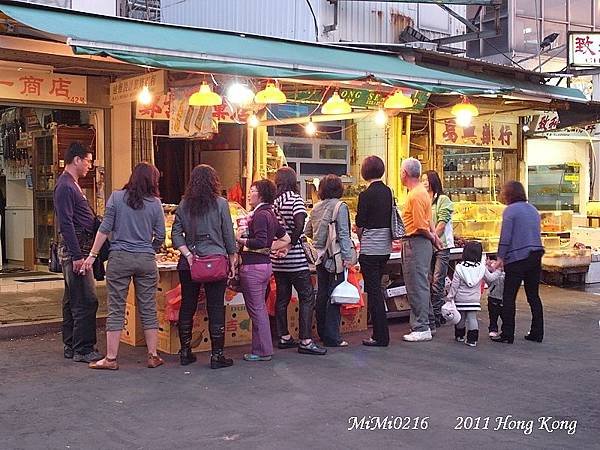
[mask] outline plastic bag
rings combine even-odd
[[[356,268],[352,267],[348,270],[347,281],[357,288],[359,293],[360,297],[359,303],[355,304],[343,304],[341,308],[341,314],[347,316],[351,316],[357,313],[361,308],[365,306],[364,297],[360,284],[358,277],[359,272]]]
[[[266,303],[266,308],[269,316],[276,316],[276,285],[275,278],[272,274],[269,284],[267,292]]]
[[[167,320],[171,322],[177,322],[179,319],[179,314],[181,306],[181,286],[179,283],[175,288],[165,293],[166,302],[165,315]]]
[[[336,304],[359,304],[361,298],[360,293],[356,286],[348,282],[348,271],[346,268],[344,271],[344,281],[337,286],[336,286],[331,295],[331,303]]]
[[[446,319],[449,324],[455,325],[459,323],[461,319],[461,314],[457,309],[454,301],[446,301],[441,308],[442,316]]]

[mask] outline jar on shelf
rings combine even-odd
[[[489,175],[486,173],[485,172],[482,176],[481,184],[480,186],[481,188],[485,188],[489,187]]]
[[[454,160],[451,160],[448,165],[448,170],[451,171],[456,171],[457,169],[456,164]]]
[[[462,158],[457,161],[456,170],[462,172],[464,170],[464,166]]]
[[[471,159],[467,158],[463,161],[463,170],[466,171],[470,171],[472,170],[472,166]]]
[[[476,194],[476,192],[474,191],[472,191],[468,193],[468,201],[472,201],[473,202],[477,201]]]
[[[499,157],[495,160],[495,170],[497,171],[501,171],[502,169],[502,159],[503,158]]]

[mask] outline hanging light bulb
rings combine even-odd
[[[471,104],[467,97],[463,96],[462,101],[451,108],[451,113],[455,118],[457,125],[458,125],[464,128],[470,126],[473,117],[479,116],[479,110],[475,105]]]
[[[387,115],[383,109],[379,109],[375,114],[374,119],[374,121],[378,126],[382,127],[386,124],[388,119]]]
[[[152,104],[153,96],[148,87],[148,86],[144,85],[140,91],[137,97],[138,104],[139,103],[143,105],[148,105]]]
[[[306,124],[305,129],[306,134],[309,136],[313,136],[317,133],[317,129],[316,125],[312,122],[312,119],[310,119],[310,121]]]
[[[227,97],[230,102],[239,105],[248,105],[253,101],[254,97],[254,92],[246,86],[239,83],[235,83],[229,87],[227,91]]]
[[[277,104],[286,103],[287,99],[283,91],[282,91],[273,83],[267,83],[267,86],[261,91],[257,92],[254,98],[254,102],[258,104]]]
[[[210,86],[205,82],[203,82],[198,92],[191,95],[188,101],[189,106],[194,106],[198,107],[207,106],[217,106],[222,104],[222,100],[221,96],[211,90]]]
[[[339,95],[336,90],[334,93],[321,108],[321,113],[330,115],[339,114],[344,114],[351,113],[352,109],[350,105],[343,99]]]
[[[259,126],[260,125],[260,121],[257,116],[253,113],[251,114],[250,114],[247,120],[247,125],[252,128],[255,128]]]
[[[384,109],[403,109],[412,108],[414,104],[412,98],[405,95],[403,93],[400,89],[392,95],[387,98],[384,103]]]

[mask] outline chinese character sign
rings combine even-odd
[[[487,122],[481,118],[475,118],[469,126],[464,128],[457,125],[453,118],[437,119],[435,126],[435,142],[439,145],[478,146],[488,147],[491,145],[496,148],[517,149],[517,124],[513,123],[497,122]]]
[[[166,79],[164,71],[160,70],[151,72],[132,78],[120,79],[110,84],[110,100],[111,104],[123,103],[136,101],[139,93],[144,86],[147,86],[151,93],[158,96],[164,94],[166,89]]]
[[[569,64],[573,66],[595,67],[600,66],[600,33],[594,32],[586,32],[584,33],[578,32],[569,33],[568,47],[569,51]]]
[[[25,100],[44,102],[79,104],[87,104],[87,84],[86,77],[61,74],[33,72],[10,70],[3,70],[0,74],[0,98],[4,99]]]
[[[171,94],[168,93],[163,95],[154,96],[152,103],[149,105],[143,105],[136,101],[136,119],[159,120],[170,120],[171,98]]]

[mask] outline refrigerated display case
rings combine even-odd
[[[580,173],[581,165],[578,163],[564,163],[566,164],[543,165],[533,165],[528,167],[528,192],[529,202],[535,206],[539,211],[570,210],[576,212],[580,212]]]
[[[496,252],[500,236],[502,221],[502,216],[505,206],[498,202],[454,202],[454,213],[452,219],[454,235],[457,241],[461,240],[477,240],[481,242],[485,252]]]

